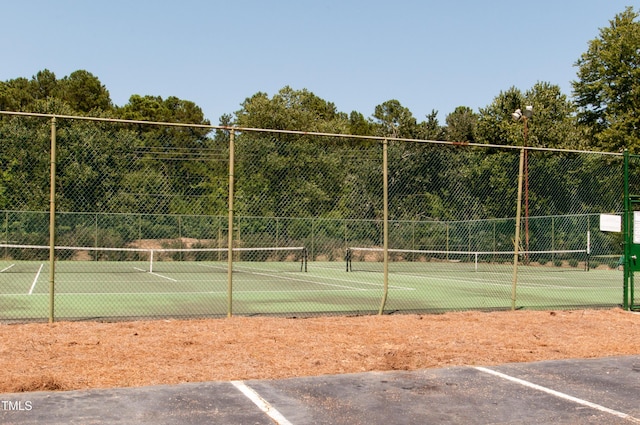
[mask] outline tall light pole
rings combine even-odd
[[[525,218],[525,263],[529,263],[529,225],[528,220],[529,216],[528,171],[528,150],[526,149],[528,145],[528,120],[533,116],[533,106],[530,105],[526,106],[524,111],[518,109],[512,114],[512,118],[516,121],[522,121],[524,128],[523,132],[524,140],[524,178]]]

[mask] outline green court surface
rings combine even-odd
[[[138,318],[227,316],[229,302],[229,286],[226,262],[188,261],[158,264],[152,272],[146,262],[72,262],[56,261],[54,312],[56,320],[104,319],[109,320]],[[232,314],[237,315],[283,315],[288,316],[322,314],[370,314],[378,311],[383,294],[384,282],[381,264],[374,264],[374,269],[364,270],[354,261],[353,270],[347,273],[344,262],[308,262],[308,272],[303,271],[300,262],[235,262],[232,283]],[[512,307],[513,266],[507,264],[475,265],[462,263],[447,265],[415,262],[390,263],[385,312],[435,312],[477,309],[508,309]],[[623,272],[618,270],[541,266],[518,266],[515,307],[533,309],[600,307],[621,305],[623,293]],[[45,262],[14,262],[0,262],[0,321],[47,320],[50,306],[49,264]]]

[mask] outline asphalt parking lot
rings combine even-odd
[[[456,367],[415,371],[381,372],[272,380],[191,383],[178,385],[54,392],[0,394],[0,422],[4,424],[239,424],[333,424],[474,424],[619,424],[640,423],[640,355],[597,359],[551,361],[483,367]]]

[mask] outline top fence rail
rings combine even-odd
[[[510,150],[521,150],[554,152],[596,154],[612,156],[622,156],[624,153],[616,152],[591,151],[528,146],[515,146],[459,141],[451,141],[405,138],[390,136],[371,136],[336,133],[327,133],[310,131],[258,128],[231,126],[210,125],[134,120],[66,115],[7,111],[0,111],[0,115],[51,118],[127,124],[139,124],[159,126],[194,128],[240,132],[251,132],[315,136],[382,141],[392,141],[437,144],[445,145],[505,149]]]

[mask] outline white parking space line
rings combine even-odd
[[[274,408],[265,400],[254,390],[241,381],[231,381],[232,384],[248,398],[258,407],[270,417],[276,424],[281,425],[292,425],[281,413]]]
[[[508,375],[489,369],[482,367],[475,367],[476,370],[496,376],[509,381],[517,383],[526,387],[541,391],[559,398],[563,399],[598,410],[599,411],[610,414],[634,423],[640,423],[640,419],[634,417],[628,414],[611,409],[585,400],[571,396],[567,394],[560,392]]]

